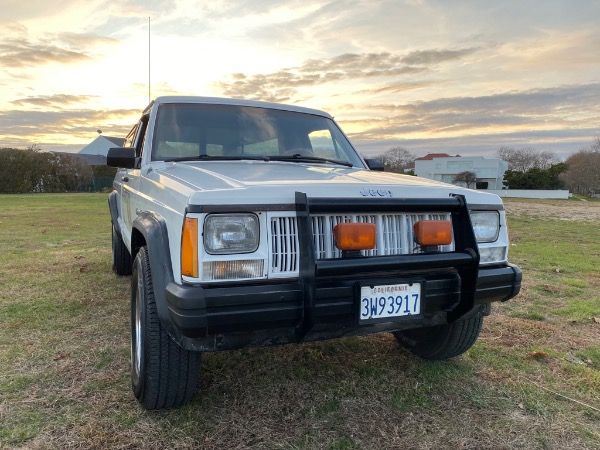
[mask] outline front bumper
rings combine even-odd
[[[458,196],[442,199],[417,199],[366,201],[335,199],[308,199],[304,193],[296,193],[296,208],[300,257],[300,275],[298,280],[248,283],[224,286],[182,285],[173,282],[167,283],[165,289],[168,317],[162,317],[165,326],[180,345],[191,350],[212,351],[317,340],[387,331],[395,331],[451,323],[477,310],[485,311],[489,302],[508,300],[519,293],[521,282],[520,268],[509,264],[491,267],[479,267],[479,253],[464,196]],[[419,211],[448,211],[452,216],[455,250],[448,253],[428,253],[392,256],[316,260],[309,218],[312,213],[345,211],[367,212],[384,210]],[[408,283],[421,282],[421,314],[359,324],[360,286]]]
[[[300,280],[284,283],[212,287],[190,286],[169,283],[166,292],[171,322],[178,333],[179,343],[189,349],[201,351],[211,351],[319,340],[347,336],[408,329],[447,323],[452,320],[452,313],[461,302],[461,279],[456,271],[436,269],[424,272],[413,272],[401,275],[363,278],[358,281],[349,278],[337,277],[319,281],[315,287],[313,310],[309,317],[305,313],[305,292]],[[378,284],[399,283],[418,280],[423,284],[422,313],[416,316],[397,318],[381,323],[359,324],[357,319],[359,310],[357,290],[361,284],[374,283]],[[480,268],[474,299],[474,308],[495,301],[505,301],[517,295],[521,285],[521,271],[517,266],[509,265],[502,267]],[[311,324],[307,328],[305,322],[310,316]]]

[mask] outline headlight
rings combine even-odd
[[[472,224],[475,236],[478,243],[487,243],[496,241],[498,239],[500,226],[500,216],[498,211],[472,211],[470,214]]]
[[[204,245],[205,249],[208,254],[221,254],[250,253],[257,250],[259,243],[259,227],[257,215],[252,214],[233,214],[229,215],[208,215],[204,224]]]

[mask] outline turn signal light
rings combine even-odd
[[[438,220],[423,220],[415,223],[414,228],[414,234],[416,242],[421,246],[433,246],[448,245],[452,243],[452,224],[450,221]]]
[[[369,223],[340,223],[334,227],[335,244],[340,250],[347,251],[353,251],[373,249],[376,245],[376,228],[375,224]]]
[[[189,277],[198,278],[199,274],[198,257],[198,220],[194,218],[186,218],[184,221],[181,246],[181,266],[182,274]]]

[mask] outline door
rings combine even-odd
[[[126,232],[124,233],[123,238],[129,248],[133,222],[137,216],[139,209],[140,196],[139,195],[140,173],[139,163],[134,169],[127,169],[121,173],[122,195],[121,194],[122,203],[121,208],[123,223]],[[128,135],[124,145],[135,148],[136,157],[140,162],[144,143],[148,120],[148,116],[143,116],[140,120]]]

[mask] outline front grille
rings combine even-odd
[[[342,253],[335,245],[333,235],[333,228],[340,223],[374,223],[377,228],[376,248],[360,252],[365,256],[380,256],[413,254],[422,252],[414,242],[413,227],[418,220],[451,220],[451,213],[395,213],[391,214],[358,214],[316,215],[310,216],[316,260],[342,258]],[[292,216],[270,218],[270,225],[271,258],[270,265],[272,274],[297,274],[299,258],[298,230],[296,217]],[[439,248],[443,252],[454,251],[454,244]]]
[[[297,221],[295,217],[272,217],[270,222],[271,266],[271,272],[277,274],[284,273],[295,273],[298,271],[299,249]]]

